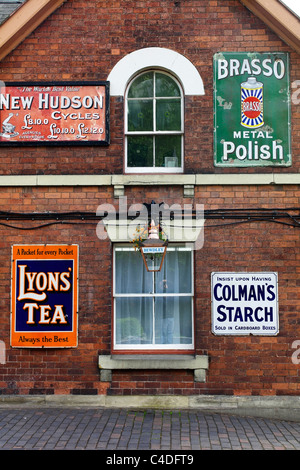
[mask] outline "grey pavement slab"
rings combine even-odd
[[[149,451],[182,451],[186,452],[200,450],[300,450],[300,423],[260,418],[246,417],[222,414],[210,414],[197,410],[147,410],[112,409],[93,407],[38,407],[6,407],[0,409],[0,450],[64,450]]]

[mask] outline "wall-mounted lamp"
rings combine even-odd
[[[160,239],[159,236],[158,230],[153,220],[152,219],[150,226],[149,235],[147,239],[140,243],[140,248],[143,258],[145,266],[148,272],[157,272],[161,270],[165,256],[168,242]]]

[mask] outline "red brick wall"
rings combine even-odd
[[[100,241],[96,235],[96,224],[56,225],[36,230],[22,231],[0,225],[0,339],[6,343],[6,364],[0,366],[0,393],[5,394],[154,394],[251,394],[256,395],[299,394],[299,366],[292,363],[292,342],[299,339],[299,229],[265,222],[214,228],[209,226],[217,221],[210,220],[206,223],[204,248],[195,253],[195,302],[196,354],[209,354],[210,362],[206,383],[194,383],[192,372],[174,371],[148,371],[114,372],[111,384],[99,382],[98,353],[110,354],[112,302],[111,303],[112,249],[110,241]],[[118,0],[85,2],[70,0],[54,13],[1,63],[1,79],[5,81],[105,80],[115,64],[127,54],[140,48],[154,46],[170,48],[187,57],[197,68],[204,81],[205,96],[185,98],[185,173],[261,172],[261,169],[216,169],[213,165],[213,53],[220,51],[289,51],[291,60],[291,82],[299,78],[299,57],[259,20],[236,0],[227,1],[140,1]],[[79,305],[79,343],[77,349],[49,350],[11,349],[9,345],[10,319],[10,305],[11,245],[19,243],[77,243],[80,250]],[[210,272],[223,270],[242,271],[277,270],[279,277],[280,334],[275,337],[217,337],[211,334]],[[18,147],[1,149],[0,175],[35,174],[109,174],[123,173],[123,104],[121,99],[111,98],[111,143],[109,147]],[[25,211],[96,211],[98,205],[105,202],[117,204],[110,187],[36,187],[20,188],[0,187],[0,210]],[[204,204],[205,209],[224,208],[298,207],[300,189],[296,186],[207,186],[195,188],[194,203]],[[129,203],[151,201],[182,204],[193,201],[182,197],[182,187],[147,187],[125,188]],[[293,166],[286,169],[263,168],[264,172],[299,172],[300,143],[298,138],[300,127],[299,105],[292,103],[293,147]],[[26,221],[15,225],[34,227],[36,222]]]
[[[97,361],[99,350],[109,353],[110,349],[111,303],[111,255],[110,242],[105,240],[100,242],[96,235],[96,223],[89,224],[59,225],[53,225],[35,230],[32,229],[45,221],[36,222],[28,221],[21,222],[11,221],[7,223],[16,227],[29,227],[33,230],[20,230],[1,226],[0,263],[1,294],[0,301],[0,339],[6,344],[6,365],[0,365],[0,394],[34,394],[55,393],[59,394],[80,393],[96,394],[105,392],[107,385],[100,382]],[[10,348],[10,310],[11,244],[33,244],[44,243],[79,244],[79,318],[78,347],[74,349],[39,350]],[[97,206],[112,192],[107,188],[99,189],[94,187],[80,188],[46,188],[0,189],[1,208],[9,210],[12,200],[14,211],[36,212],[57,211],[58,206],[61,211],[93,210],[96,212]]]
[[[1,62],[1,77],[2,81],[99,80],[105,80],[116,63],[127,54],[138,49],[148,47],[166,47],[183,55],[196,66],[204,82],[205,96],[186,98],[186,110],[185,169],[186,173],[215,172],[212,155],[213,149],[213,54],[219,51],[289,51],[291,61],[291,83],[299,78],[299,57],[262,22],[236,0],[222,1],[191,0],[187,2],[181,1],[163,0],[159,2],[145,1],[103,1],[83,2],[76,0],[68,0],[44,22],[7,57]],[[87,173],[92,174],[123,173],[123,105],[119,99],[111,98],[111,145],[107,148],[96,147],[72,148],[30,147],[25,149],[8,148],[1,151],[0,174],[74,174]],[[292,117],[294,136],[299,133],[300,125],[299,106],[292,105]],[[276,170],[282,172],[299,172],[299,161],[295,158],[292,168]],[[293,138],[293,153],[295,157],[300,153],[299,142]],[[221,169],[220,172],[251,172],[260,170]],[[267,172],[274,171],[270,167]]]
[[[64,226],[59,225],[28,231],[23,231],[1,226],[0,274],[1,282],[0,313],[1,340],[7,345],[6,365],[0,365],[0,388],[2,394],[38,394],[42,393],[69,394],[84,393],[91,394],[104,393],[121,394],[252,394],[256,395],[299,394],[299,365],[292,363],[292,343],[299,338],[299,230],[270,222],[253,222],[237,226],[217,227],[210,226],[221,221],[206,220],[204,248],[195,252],[195,300],[196,354],[209,354],[210,362],[206,383],[194,383],[192,372],[180,371],[114,371],[112,384],[100,383],[97,362],[98,354],[111,354],[111,305],[112,247],[109,241],[100,241],[96,235],[96,223]],[[9,348],[10,314],[10,272],[11,244],[34,243],[75,243],[80,245],[79,306],[79,324],[78,347],[74,349],[44,350],[38,349],[13,349]],[[277,271],[279,280],[279,335],[275,337],[232,337],[214,336],[211,331],[210,276],[212,271]],[[41,211],[55,211],[58,206],[68,210],[96,211],[97,207],[105,200],[118,206],[110,188],[83,187],[79,189],[65,188],[0,189],[1,207],[7,207],[5,201],[14,199],[14,210]],[[221,201],[224,208],[230,207],[235,196],[241,208],[262,207],[277,207],[293,204],[299,193],[297,185],[275,191],[269,186],[240,186],[232,189],[213,187],[197,188],[195,202],[206,204],[204,209],[210,209]],[[181,188],[173,189],[170,195],[168,188],[150,187],[146,197],[171,204],[181,202]],[[138,187],[127,191],[129,204],[143,197],[144,188]],[[10,222],[16,226],[35,227],[40,222]]]
[[[292,362],[293,344],[299,337],[299,257],[298,250],[300,229],[270,222],[252,222],[244,224],[212,227],[216,224],[228,223],[231,221],[207,220],[205,224],[204,247],[195,253],[195,294],[196,354],[208,354],[210,360],[206,383],[194,383],[192,372],[157,371],[115,372],[110,393],[121,394],[172,394],[285,395],[299,394],[300,386],[299,379],[300,367]],[[211,305],[210,276],[213,271],[251,272],[262,271],[278,272],[279,284],[279,335],[275,337],[264,337],[250,336],[237,337],[215,336],[211,333]],[[231,208],[233,204],[242,209],[262,207],[270,208],[291,207],[298,203],[300,192],[298,186],[280,187],[273,188],[269,186],[238,186],[233,188],[209,186],[196,189],[195,203],[204,203],[205,211],[216,207]],[[153,188],[147,195],[158,201],[163,201],[170,205],[176,200],[168,197],[168,190],[157,192],[157,188]],[[135,190],[135,200],[138,194]]]

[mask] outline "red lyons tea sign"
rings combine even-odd
[[[12,278],[11,301],[11,346],[23,348],[68,348],[77,346],[78,314],[78,245],[13,245],[12,250]]]
[[[85,83],[70,82],[54,83],[15,83],[2,83],[0,91],[0,144],[53,144],[94,144],[109,145],[109,82]]]

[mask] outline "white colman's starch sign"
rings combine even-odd
[[[279,331],[278,312],[278,282],[277,273],[272,272],[250,273],[214,272],[211,276],[212,318],[212,332],[217,335],[277,335]]]

